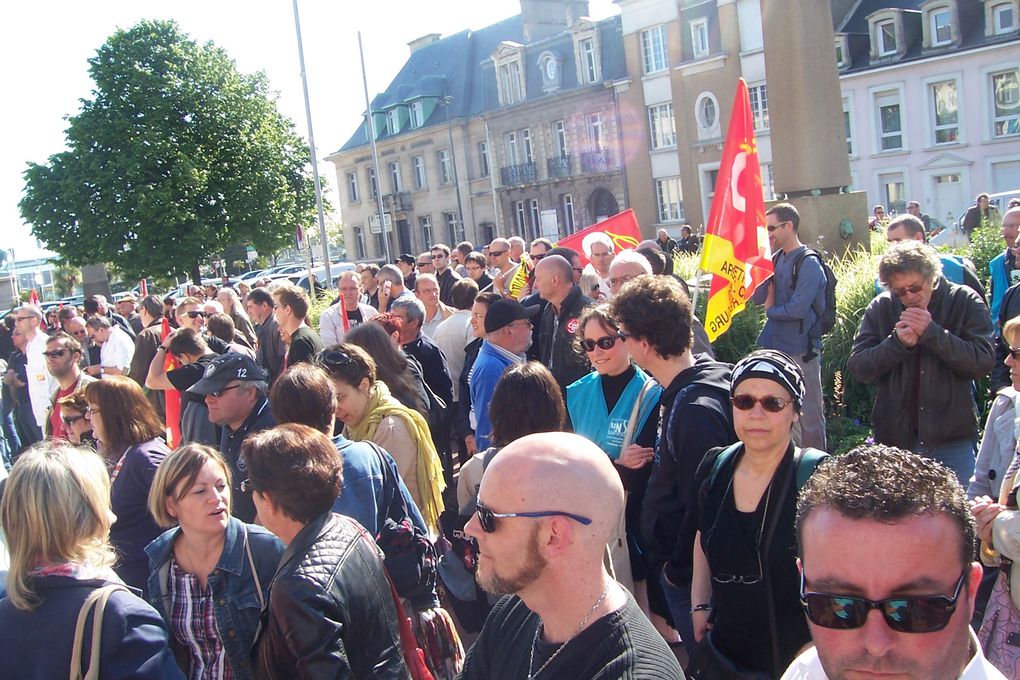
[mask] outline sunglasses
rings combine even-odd
[[[207,395],[212,397],[219,398],[226,392],[241,387],[244,383],[240,383],[235,385],[229,386],[216,391],[211,392]]]
[[[1020,361],[1020,348],[1016,348],[1010,347],[1008,351],[1009,356],[1015,361]]]
[[[65,349],[58,349],[60,350],[45,351],[41,354],[46,357],[51,358],[58,358],[63,357],[69,351]]]
[[[567,512],[557,511],[524,512],[518,513],[495,513],[491,509],[487,508],[480,503],[476,503],[476,513],[478,517],[480,526],[485,533],[493,533],[496,529],[496,524],[495,520],[498,518],[514,518],[518,517],[535,518],[558,516],[566,517],[586,526],[592,524],[592,519]]]
[[[600,348],[607,351],[613,348],[620,336],[603,336],[596,340],[588,339],[582,339],[579,343],[582,348],[585,352],[590,353],[594,351],[596,347]]]
[[[205,313],[201,311],[190,311],[185,313],[189,318],[194,319],[200,317],[206,317]]]
[[[801,575],[801,600],[808,619],[816,625],[830,629],[845,630],[860,628],[865,624],[871,609],[877,609],[893,631],[904,633],[931,633],[945,628],[956,608],[956,604],[969,569],[965,569],[958,580],[952,598],[941,595],[891,598],[880,600],[870,600],[863,598],[805,591],[805,581],[803,571]]]
[[[760,403],[765,411],[772,413],[776,413],[780,412],[789,404],[793,403],[793,400],[783,400],[779,397],[771,396],[764,397],[759,399],[747,394],[735,395],[730,398],[731,404],[737,409],[743,411],[748,411],[754,408],[755,405]]]
[[[782,221],[774,225],[767,225],[767,229],[770,233],[776,230],[786,223],[786,221]]]
[[[318,355],[316,360],[319,365],[331,367],[356,366],[357,362],[352,357],[346,353],[338,350],[325,350]]]
[[[432,260],[440,259],[444,259],[448,256],[444,254],[434,254],[430,256]]]
[[[504,255],[504,254],[509,251],[504,250],[498,251],[492,251],[490,250],[488,254],[488,255],[496,257]]]
[[[83,414],[78,416],[62,416],[61,420],[65,427],[69,427],[80,421],[85,419],[87,417]]]
[[[901,298],[908,294],[919,294],[924,288],[924,284],[919,283],[907,287],[890,289],[893,295],[898,298]]]

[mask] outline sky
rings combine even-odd
[[[14,248],[17,260],[45,256],[17,210],[24,186],[22,174],[28,162],[45,163],[48,157],[65,149],[66,116],[78,113],[82,99],[90,99],[92,88],[87,61],[116,29],[128,29],[142,19],[173,19],[198,43],[210,41],[225,49],[242,72],[265,71],[272,89],[279,94],[278,109],[293,121],[300,136],[308,139],[292,0],[101,0],[86,3],[68,0],[5,3],[0,15],[0,90],[6,94],[0,117],[5,134],[0,150],[0,248]],[[336,201],[334,166],[320,159],[339,148],[356,130],[365,107],[358,50],[358,31],[362,32],[370,97],[383,90],[410,54],[406,43],[429,32],[449,35],[465,29],[477,29],[521,12],[518,0],[392,0],[379,4],[354,0],[299,0],[302,37],[320,179]],[[619,11],[611,0],[589,0],[590,15],[600,19]]]

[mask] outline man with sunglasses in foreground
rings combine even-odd
[[[880,258],[878,274],[887,291],[874,298],[865,311],[847,365],[856,379],[865,383],[878,383],[872,418],[875,438],[879,443],[914,451],[940,462],[953,469],[962,485],[967,485],[974,470],[978,423],[972,383],[988,374],[995,362],[992,346],[992,324],[988,308],[972,289],[949,282],[941,273],[941,263],[935,250],[915,240],[892,245]]]
[[[47,340],[44,354],[47,371],[59,383],[50,400],[50,413],[48,417],[46,434],[55,439],[67,439],[67,431],[72,423],[63,420],[59,400],[69,396],[81,387],[96,380],[82,371],[79,364],[82,354],[82,348],[79,342],[70,335],[60,330]]]
[[[821,463],[800,493],[797,520],[803,604],[815,646],[802,653],[785,673],[782,680],[816,680],[873,677],[915,678],[919,680],[965,680],[1004,678],[984,657],[970,624],[982,567],[972,559],[977,531],[963,491],[951,470],[928,459],[900,449],[877,445],[861,447]]]
[[[624,510],[624,490],[611,461],[595,444],[579,436],[565,433],[539,433],[516,440],[492,458],[480,485],[476,511],[464,529],[479,543],[478,582],[489,593],[507,595],[496,604],[466,659],[461,680],[514,680],[554,678],[586,679],[591,678],[679,680],[684,677],[672,652],[639,608],[631,595],[608,574],[602,561],[606,546]]]

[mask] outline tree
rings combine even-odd
[[[82,279],[82,273],[78,267],[62,262],[57,262],[52,274],[55,293],[61,297],[73,296],[75,287],[81,283]]]
[[[313,224],[315,216],[314,188],[310,176],[308,146],[295,134],[293,123],[279,113],[264,74],[242,75],[225,52],[211,43],[197,45],[173,21],[144,21],[129,30],[115,32],[88,62],[95,89],[78,114],[70,118],[66,132],[67,150],[50,157],[45,165],[30,163],[24,174],[26,183],[19,209],[35,235],[72,265],[109,261],[129,277],[173,277],[183,273],[199,279],[199,264],[233,243],[250,243],[261,253],[273,253],[288,244],[297,224]]]

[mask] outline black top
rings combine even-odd
[[[183,397],[188,401],[205,403],[205,395],[194,394],[186,391],[204,376],[207,367],[218,355],[214,353],[210,353],[197,358],[194,362],[166,372],[166,377],[176,390],[181,392]]]
[[[292,335],[286,359],[286,366],[291,366],[303,362],[314,363],[316,357],[323,348],[322,342],[318,334],[310,327],[302,325]]]
[[[220,452],[231,466],[232,478],[232,492],[233,505],[232,514],[240,520],[247,523],[253,523],[256,515],[256,511],[251,493],[243,493],[240,488],[241,483],[248,478],[246,465],[239,455],[242,442],[248,434],[271,428],[277,424],[273,415],[267,398],[262,396],[239,429],[232,432],[229,426],[223,426],[220,443]]]
[[[416,339],[403,345],[404,352],[418,361],[421,366],[425,384],[448,405],[453,404],[452,379],[447,360],[441,349],[430,338],[420,333]]]
[[[532,672],[537,674],[536,680],[586,680],[590,679],[621,680],[645,679],[652,680],[681,680],[684,676],[674,655],[628,593],[625,606],[598,619],[564,646],[555,659],[540,672],[536,673],[561,645],[540,642],[535,646]],[[478,638],[468,653],[460,680],[520,680],[528,678],[532,647],[540,620],[517,596],[508,596],[499,601],[490,613]]]

